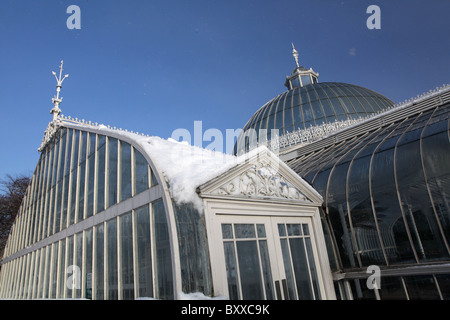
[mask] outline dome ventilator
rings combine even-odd
[[[292,42],[292,52],[294,59],[296,63],[296,68],[292,72],[291,76],[286,76],[286,80],[284,85],[290,90],[296,87],[302,87],[311,84],[319,83],[318,82],[319,73],[316,73],[312,68],[308,69],[304,67],[299,65],[299,60],[298,62],[299,54],[295,48]]]

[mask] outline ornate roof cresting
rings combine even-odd
[[[44,149],[47,144],[51,139],[59,127],[62,123],[59,117],[61,110],[58,105],[62,102],[62,97],[59,96],[62,85],[62,81],[70,75],[67,74],[62,77],[63,65],[63,60],[61,60],[61,64],[59,68],[60,70],[58,78],[56,72],[52,71],[53,76],[54,75],[57,82],[56,89],[56,95],[52,98],[52,102],[54,105],[50,112],[52,115],[52,121],[48,125],[46,130],[45,130],[41,145],[38,149],[39,153]]]

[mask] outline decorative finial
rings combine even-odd
[[[59,78],[57,78],[56,74],[53,70],[52,73],[54,75],[57,82],[56,90],[57,92],[56,97],[55,95],[52,99],[53,104],[54,102],[54,106],[50,112],[53,116],[53,121],[57,121],[58,116],[61,112],[61,110],[58,105],[62,102],[62,96],[60,99],[59,95],[64,79],[68,77],[70,75],[66,74],[62,79],[63,64],[63,60],[61,60],[60,70],[59,74]]]
[[[297,50],[295,48],[293,43],[291,43],[292,45],[292,50],[293,48],[292,53],[293,54],[297,67],[298,68],[299,68],[299,64],[298,59],[299,55]]]

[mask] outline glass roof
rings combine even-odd
[[[337,121],[342,121],[356,119],[370,115],[392,106],[395,103],[380,94],[368,89],[358,86],[344,83],[328,82],[324,82],[294,88],[279,95],[267,103],[254,114],[244,127],[244,131],[250,129],[254,129],[257,133],[261,129],[267,129],[268,139],[270,138],[270,133],[271,129],[279,129],[279,135],[283,135],[287,133]]]

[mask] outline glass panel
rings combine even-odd
[[[305,242],[308,259],[309,268],[313,287],[316,301],[321,299],[321,297],[320,290],[318,281],[317,272],[313,251],[311,240],[309,237],[304,239]]]
[[[65,278],[64,276],[65,281],[63,283],[66,288],[65,293],[66,294],[65,298],[72,298],[72,289],[69,285],[68,287],[66,280],[67,272],[68,268],[74,264],[74,236],[70,236],[72,237],[67,238],[67,245],[66,260],[67,258],[66,265],[66,269],[64,270]]]
[[[96,135],[89,133],[89,149],[87,169],[88,171],[87,175],[88,179],[87,183],[88,183],[87,201],[86,218],[93,215],[94,205],[94,185],[95,163],[95,151]]]
[[[170,245],[170,240],[166,218],[164,205],[162,200],[158,200],[152,204],[153,208],[153,221],[155,237],[156,259],[157,286],[158,294],[157,298],[162,299],[173,299],[172,263]]]
[[[57,276],[58,272],[57,271],[58,263],[58,259],[59,243],[54,243],[53,246],[52,260],[51,277],[51,279],[50,298],[54,299],[56,298],[57,282]]]
[[[285,224],[278,224],[279,237],[280,236],[286,236],[286,231]]]
[[[259,240],[260,254],[262,266],[263,280],[265,289],[266,297],[267,300],[274,300],[273,282],[272,277],[272,273],[268,249],[267,242],[266,240]],[[263,225],[259,225],[263,227],[265,226]],[[265,235],[265,231],[264,229],[264,233]]]
[[[51,261],[52,245],[50,245],[46,247],[46,259],[45,268],[44,281],[43,294],[42,298],[49,298],[49,289],[50,283],[51,277],[50,279],[51,272],[50,267],[51,269]]]
[[[67,214],[69,195],[69,175],[68,175],[64,177],[64,187],[62,197],[62,204],[61,223],[61,230],[65,230],[63,229],[67,228]]]
[[[85,210],[84,206],[85,194],[85,182],[86,176],[85,178],[86,168],[86,161],[84,160],[80,165],[79,174],[78,195],[78,205],[77,222],[81,222],[84,218],[84,214]]]
[[[398,187],[404,212],[407,218],[409,227],[416,249],[419,259],[429,260],[439,258],[444,256],[448,257],[448,252],[445,246],[433,208],[429,195],[425,179],[421,154],[420,135],[422,132],[422,128],[407,132],[402,138],[397,147],[396,163]],[[417,118],[417,122],[428,119],[429,115],[425,115]],[[437,154],[441,153],[438,150]]]
[[[288,224],[287,223],[286,228],[287,226],[288,236],[297,236],[301,235],[301,233],[300,224]]]
[[[234,226],[236,239],[237,238],[255,238],[256,236],[255,232],[255,228],[254,224],[235,224]]]
[[[45,276],[46,258],[46,248],[48,247],[43,247],[45,248],[41,248],[40,252],[41,258],[40,265],[40,269],[38,275],[38,286],[37,298],[42,298],[43,296],[43,291],[45,279],[44,274]]]
[[[104,256],[105,258],[104,251],[104,225],[100,224],[95,228],[96,238],[96,245],[95,252],[96,250],[95,261],[95,289],[96,299],[100,300],[105,298],[104,291],[104,271],[105,261]]]
[[[289,242],[292,258],[292,262],[294,269],[298,295],[300,300],[309,300],[314,299],[309,276],[309,270],[307,262],[303,239],[299,238],[290,238]]]
[[[264,298],[263,287],[262,289],[260,267],[258,255],[257,245],[256,241],[237,241],[236,243],[237,255],[239,263],[239,269],[243,299],[245,300],[249,299],[258,300]]]
[[[442,296],[443,300],[450,300],[450,274],[441,274],[435,276],[437,280]]]
[[[302,224],[303,232],[303,233],[305,236],[310,235],[309,231],[309,227],[308,224]]]
[[[135,193],[138,194],[145,190],[147,190],[149,186],[148,184],[149,180],[148,175],[148,164],[144,157],[141,153],[134,149],[135,151],[135,176],[134,174],[135,180]]]
[[[121,227],[120,231],[121,235],[121,268],[122,298],[125,300],[129,300],[134,299],[134,278],[133,265],[134,267],[133,258],[133,245],[132,222],[132,217],[131,212],[123,215],[120,219],[121,223]]]
[[[85,290],[84,297],[88,299],[92,299],[92,273],[93,255],[92,257],[93,251],[93,230],[92,228],[85,230],[85,267],[84,271],[85,277]]]
[[[74,134],[74,141],[73,152],[72,169],[73,171],[76,167],[77,169],[78,163],[79,148],[80,136],[80,131],[76,130],[75,130],[73,134]]]
[[[367,288],[366,281],[366,279],[361,280],[357,279],[352,279],[354,280],[347,280],[350,285],[354,300],[376,300],[376,297],[374,291]]]
[[[83,268],[83,258],[82,260],[83,252],[83,232],[76,234],[76,245],[75,258],[74,265],[78,267],[80,272],[82,272]],[[75,290],[74,295],[75,298],[81,298],[81,287],[82,287],[81,282],[79,284],[80,286],[78,287],[75,286],[74,289]],[[78,275],[81,277],[81,273]],[[83,279],[79,279],[80,281]]]
[[[117,203],[117,176],[118,154],[118,144],[117,139],[109,138],[108,141],[108,201],[107,208]]]
[[[130,198],[132,193],[131,186],[131,146],[127,143],[121,141],[120,154],[120,201]]]
[[[292,88],[293,87],[300,87],[300,81],[298,77],[294,78],[290,80]]]
[[[437,290],[436,283],[431,275],[420,275],[418,276],[408,276],[404,277],[405,282],[409,297],[410,300],[440,300],[439,294]]]
[[[97,155],[97,206],[96,211],[97,213],[103,211],[105,207],[105,159],[106,151],[105,140],[106,140],[105,136],[100,135],[98,136]]]
[[[238,282],[237,273],[235,253],[234,246],[234,242],[224,242],[224,248],[226,267],[226,271],[228,283],[229,299],[232,300],[238,300],[240,297],[238,286],[239,286]]]
[[[158,182],[156,177],[153,172],[152,170],[151,172],[151,185],[154,186],[158,185]]]
[[[285,270],[287,285],[288,293],[289,297],[285,297],[286,300],[296,300],[297,295],[296,294],[295,286],[292,268],[291,260],[291,256],[289,252],[289,249],[288,244],[286,239],[280,239],[281,246],[282,250],[283,261]]]
[[[232,229],[232,225],[230,224],[222,224],[222,235],[223,239],[232,239],[233,237]]]
[[[78,183],[77,182],[77,178],[78,170],[76,169],[72,171],[71,180],[71,186],[70,207],[68,220],[68,224],[70,225],[74,224],[75,220],[76,208],[76,203],[77,187]]]
[[[373,206],[375,210],[380,231],[389,263],[411,262],[415,261],[405,224],[399,205],[395,184],[394,167],[393,161],[394,157],[394,147],[398,137],[394,138],[390,138],[383,142],[373,156],[372,163],[372,184]]]
[[[310,84],[311,84],[311,77],[308,75],[302,75],[301,77],[302,85],[304,86]]]
[[[153,292],[152,260],[150,225],[149,205],[146,205],[135,210],[136,218],[137,246],[137,264],[138,279],[139,297],[154,297]]]
[[[284,113],[282,108],[283,108],[282,104],[281,103],[283,102],[280,102],[279,110],[281,107],[281,111],[277,112],[275,116],[276,116],[275,122],[275,126],[272,128],[275,128],[279,130],[278,134],[281,135],[285,134],[284,133],[284,121],[283,117]]]
[[[108,292],[107,298],[110,300],[118,300],[118,266],[117,255],[118,257],[117,248],[117,219],[112,219],[107,222],[107,262]]]
[[[87,141],[87,133],[83,131],[82,136],[81,146],[80,159],[79,173],[78,196],[78,207],[77,222],[82,221],[84,218],[85,209],[84,206],[85,195],[86,175],[85,177],[86,171],[86,163]]]
[[[58,280],[59,287],[59,291],[57,297],[58,298],[64,298],[64,292],[66,285],[66,280],[65,259],[66,239],[60,241],[59,265],[59,282]]]
[[[264,224],[259,224],[255,225],[257,226],[257,233],[259,238],[264,238],[266,237],[266,233]]]
[[[444,234],[448,244],[450,241],[450,158],[450,142],[448,136],[447,121],[442,121],[428,126],[423,133],[427,136],[422,139],[422,151],[423,163],[429,188],[431,193],[434,206],[436,212]]]
[[[383,300],[406,300],[407,298],[403,285],[403,284],[400,277],[382,277],[380,278],[381,284],[380,282],[381,290],[379,290],[380,298]]]
[[[30,291],[31,297],[32,299],[36,298],[37,294],[39,276],[40,256],[40,250],[36,250],[35,253],[35,257],[34,266],[32,263],[33,271],[33,277],[29,279],[32,281]],[[22,280],[23,282],[23,276],[25,275],[21,274]],[[24,263],[22,268],[25,268],[25,263]],[[20,289],[20,283],[17,288]],[[20,293],[20,292],[21,291],[17,292]]]
[[[371,156],[365,156],[356,158],[349,169],[348,176],[348,184],[351,189],[351,194],[347,195],[347,202],[349,206],[354,232],[359,254],[363,265],[366,266],[373,264],[380,265],[386,263],[380,241],[376,224],[374,218],[371,202],[369,186],[370,162]],[[370,149],[369,146],[365,146],[363,150]],[[377,145],[373,144],[372,148]]]
[[[73,130],[69,129],[68,129],[67,152],[66,150],[65,164],[64,175],[66,175],[66,176],[70,173],[71,163],[72,148],[73,134]]]

